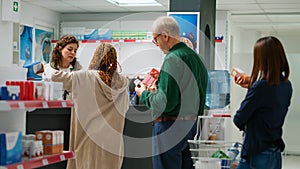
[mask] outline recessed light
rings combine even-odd
[[[107,1],[118,6],[162,6],[161,4],[154,0],[105,0]]]

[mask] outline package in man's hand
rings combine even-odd
[[[160,72],[154,68],[153,67],[149,73],[149,75],[145,76],[144,80],[142,82],[145,86],[149,87],[152,86],[156,86],[156,82],[158,78],[158,76]]]

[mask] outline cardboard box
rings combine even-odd
[[[46,99],[44,97],[44,85],[42,81],[34,81],[34,90],[33,88],[34,92],[34,99],[37,100],[42,100]]]
[[[63,83],[61,82],[50,82],[50,89],[49,93],[50,92],[49,96],[50,100],[63,100],[63,94],[64,92],[63,87]]]
[[[63,150],[63,131],[55,131],[45,130],[43,131],[38,131],[34,134],[36,134],[36,138],[37,140],[41,140],[43,144],[44,150],[44,154],[52,154],[61,153]]]
[[[20,132],[2,132],[4,133],[0,133],[0,165],[7,165],[19,162],[21,162],[22,158],[22,133]]]

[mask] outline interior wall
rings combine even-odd
[[[22,24],[30,26],[34,26],[37,24],[43,24],[46,26],[54,26],[56,30],[57,29],[59,25],[60,17],[60,13],[55,12],[48,9],[36,6],[31,5],[26,3],[27,2],[22,2],[21,7],[20,20],[20,24]]]
[[[220,41],[218,42],[215,42],[215,57],[214,61],[215,61],[214,65],[215,65],[214,69],[217,70],[228,70],[229,68],[229,63],[230,59],[228,53],[228,52],[230,48],[230,36],[228,36],[229,32],[228,33],[229,27],[229,25],[230,15],[228,11],[216,11],[216,17],[215,36],[220,38],[222,37],[224,38]]]
[[[13,41],[12,33],[13,29],[13,23],[11,22],[6,21],[2,21],[2,1],[0,1],[0,19],[1,17],[0,24],[0,36],[2,40],[1,44],[0,45],[0,52],[1,50],[0,57],[1,61],[0,63],[0,67],[10,65],[12,64],[13,55],[12,50],[13,52],[13,45],[12,47]],[[5,42],[4,40],[5,38]]]

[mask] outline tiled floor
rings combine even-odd
[[[283,158],[283,164],[282,169],[300,169],[300,155],[295,156],[289,155],[284,155]]]

